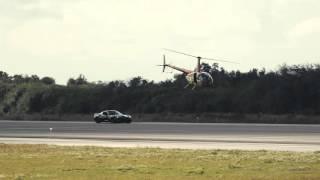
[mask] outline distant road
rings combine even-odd
[[[320,151],[320,125],[278,125],[256,124],[229,124],[187,123],[147,123],[117,124],[86,122],[26,121],[2,121],[0,123],[0,143],[19,143],[73,145],[92,145],[116,147],[150,147],[173,148],[200,149],[234,149],[257,150],[261,149],[272,150],[299,151]]]

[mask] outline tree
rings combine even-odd
[[[67,83],[67,86],[70,86],[77,85],[75,86],[80,85],[85,85],[89,84],[87,80],[83,74],[80,74],[78,78],[76,79],[70,78]]]
[[[55,80],[53,78],[49,77],[44,77],[40,80],[43,84],[50,85],[54,85],[55,84]]]
[[[0,71],[0,81],[6,82],[10,80],[9,76],[6,72]]]
[[[139,75],[138,77],[135,77],[131,79],[128,83],[129,87],[137,87],[142,85],[142,79]]]

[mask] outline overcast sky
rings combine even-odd
[[[234,64],[219,63],[228,70],[236,70],[247,71],[253,68],[260,68],[264,67],[268,70],[273,70],[283,63],[292,64],[320,63],[319,49],[320,45],[320,0],[314,0],[0,0],[0,70],[13,74],[36,74],[42,77],[47,75],[55,78],[57,83],[65,84],[70,77],[76,77],[80,74],[84,74],[89,81],[96,81],[127,80],[134,76],[141,76],[147,79],[156,81],[171,78],[173,74],[161,73],[161,68],[154,66],[162,63],[162,54],[166,54],[169,62],[182,67],[193,69],[197,61],[191,58],[163,51],[162,48],[169,48],[195,55],[240,62],[240,65]]]

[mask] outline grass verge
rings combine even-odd
[[[253,151],[242,151],[234,150],[230,151],[222,150],[181,150],[175,149],[171,150],[152,148],[115,148],[93,147],[86,146],[82,147],[55,146],[49,145],[14,145],[0,144],[0,179],[320,179],[320,152],[297,153],[293,152]]]

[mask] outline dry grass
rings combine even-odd
[[[92,147],[73,147],[38,145],[12,145],[0,144],[0,179],[320,179],[320,152],[308,153],[280,152],[264,151],[239,151],[235,150],[231,151],[217,150],[180,150],[176,149],[170,150],[163,149],[135,148],[114,148]]]

